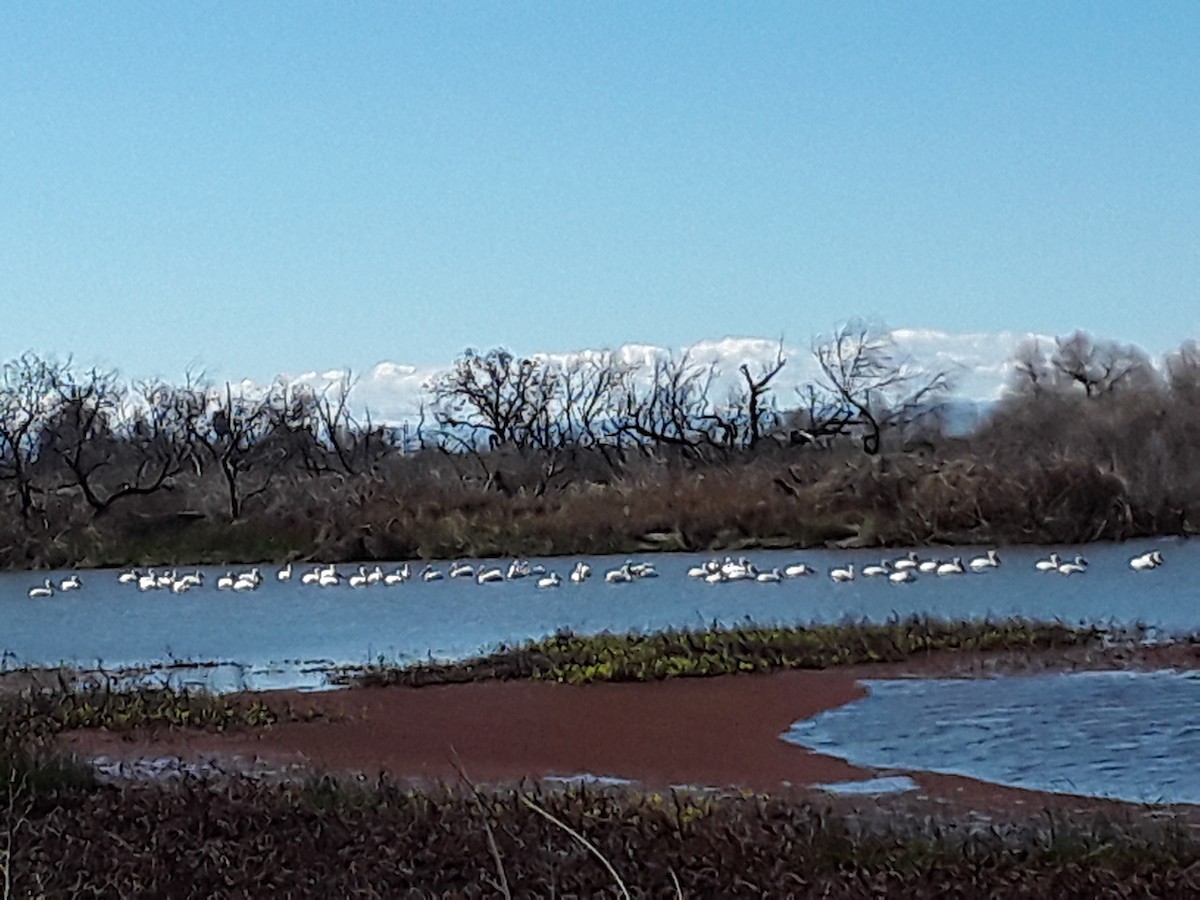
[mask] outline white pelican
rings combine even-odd
[[[537,587],[541,589],[558,587],[561,583],[561,578],[556,572],[552,572],[539,578],[536,583]]]
[[[259,586],[258,582],[244,574],[237,577],[232,586],[232,590],[236,592],[255,591]]]
[[[474,574],[474,567],[470,564],[463,562],[453,563],[450,568],[449,573],[449,577],[453,578],[466,577],[472,577]]]
[[[377,584],[383,582],[385,576],[380,566],[376,565],[371,571],[367,573],[367,584]]]
[[[300,579],[302,584],[306,585],[319,583],[321,576],[321,568],[318,566],[314,566],[313,569],[303,574]]]
[[[861,574],[865,577],[875,577],[888,576],[890,572],[886,562],[882,562],[878,564],[867,565],[861,570]]]
[[[155,586],[159,589],[169,589],[175,581],[175,570],[172,569],[157,576],[156,582]]]
[[[41,586],[31,587],[28,591],[28,597],[34,599],[51,597],[54,593],[54,588],[50,579],[46,578]]]
[[[937,572],[938,568],[942,563],[936,559],[930,559],[919,562],[916,569],[921,573],[926,574],[933,574]]]
[[[118,577],[118,582],[122,584],[137,583],[140,575],[136,569],[130,569],[120,573]]]
[[[999,567],[1000,561],[997,552],[993,549],[989,549],[985,556],[976,557],[970,560],[969,567],[976,572],[991,568]]]
[[[635,578],[658,577],[658,574],[654,567],[653,563],[645,562],[642,563],[630,564],[630,572]]]
[[[364,567],[360,565],[357,572],[350,576],[348,583],[351,588],[360,588],[369,585],[369,576]]]
[[[703,579],[713,572],[719,570],[720,564],[718,560],[712,559],[700,564],[689,568],[687,572],[688,577],[699,579]]]
[[[63,591],[78,590],[81,586],[81,581],[77,573],[72,575],[61,581],[59,585],[59,590]]]
[[[506,577],[511,580],[528,576],[530,573],[530,566],[527,560],[513,559],[507,570]]]
[[[569,578],[572,583],[581,583],[587,579],[591,574],[591,569],[589,565],[581,561],[575,564],[575,566],[571,572]]]
[[[331,565],[320,571],[317,582],[320,587],[331,587],[340,584],[342,575]]]
[[[1155,568],[1162,563],[1161,554],[1156,550],[1152,550],[1134,558],[1129,561],[1129,566],[1136,571],[1144,571]]]
[[[940,564],[935,571],[938,576],[945,576],[964,573],[965,569],[961,557],[954,557],[953,561]]]
[[[852,581],[855,576],[855,572],[853,562],[842,568],[833,568],[829,574],[832,580],[836,582],[843,582]]]
[[[906,555],[893,561],[891,565],[893,570],[898,571],[910,570],[918,567],[920,561],[915,551],[909,551]]]
[[[228,590],[232,589],[235,583],[236,579],[232,572],[228,572],[217,579],[216,586],[218,590]]]
[[[917,577],[911,566],[891,572],[888,576],[889,582],[897,584],[904,583],[909,583],[915,581]]]
[[[780,583],[784,577],[782,571],[778,568],[774,568],[767,572],[761,572],[756,575],[755,580],[760,583]]]
[[[483,567],[481,566],[476,575],[476,580],[478,584],[500,582],[505,580],[504,571],[499,567]]]
[[[795,563],[784,568],[784,575],[790,578],[805,576],[816,573],[813,568],[804,563]]]
[[[629,564],[627,563],[616,569],[610,570],[605,574],[605,579],[607,583],[620,583],[631,582],[634,577],[631,572]]]
[[[141,591],[150,591],[158,588],[158,578],[153,569],[149,569],[145,574],[139,576],[137,582],[138,589]]]
[[[1048,558],[1036,561],[1034,565],[1037,570],[1042,572],[1057,571],[1062,561],[1057,551],[1050,553]]]
[[[424,581],[428,582],[442,579],[444,576],[442,572],[434,567],[430,564],[426,564],[421,573],[421,577]]]
[[[259,567],[253,567],[250,571],[237,574],[237,578],[247,580],[253,582],[254,586],[257,587],[261,584],[262,578]]]
[[[184,593],[191,589],[192,583],[188,578],[178,580],[173,583],[171,589],[172,593],[179,594]]]
[[[282,581],[289,581],[292,576],[292,564],[290,561],[276,573],[277,580]]]
[[[1067,575],[1085,572],[1087,567],[1087,561],[1082,557],[1078,555],[1070,562],[1061,562],[1057,570],[1061,574]]]
[[[718,568],[705,576],[704,581],[710,584],[722,583],[728,579],[721,568]]]
[[[393,586],[405,582],[409,577],[409,570],[406,563],[404,566],[398,567],[393,571],[384,575],[383,582],[386,586]]]

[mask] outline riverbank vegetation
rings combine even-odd
[[[879,624],[857,623],[806,626],[722,628],[582,636],[566,632],[511,648],[505,646],[483,657],[453,663],[422,663],[404,666],[374,665],[349,675],[348,683],[374,686],[392,684],[419,686],[499,679],[533,679],[575,684],[605,681],[650,681],[678,677],[699,677],[902,661],[936,654],[1016,652],[1026,654],[1074,648],[1101,648],[1105,634],[1097,628],[1073,628],[1063,624],[1017,620],[952,622],[919,617]]]
[[[156,784],[108,784],[63,777],[9,781],[0,794],[0,869],[6,896],[80,896],[84,894],[207,897],[276,894],[304,896],[728,896],[929,897],[946,896],[1096,897],[1191,896],[1200,888],[1200,847],[1185,825],[1131,816],[1120,822],[1090,814],[1022,813],[1020,824],[993,821],[985,828],[952,817],[838,813],[819,801],[676,790],[664,795],[628,789],[442,786],[416,790],[384,779],[365,785],[325,777],[283,784],[245,779],[187,777]]]
[[[898,356],[883,332],[853,321],[812,346],[819,377],[786,397],[772,387],[788,361],[782,353],[762,367],[742,366],[733,389],[718,396],[716,369],[682,356],[662,356],[638,366],[601,352],[566,361],[518,358],[501,349],[465,353],[427,387],[423,417],[400,426],[377,424],[352,410],[349,377],[323,390],[281,380],[260,389],[204,381],[124,383],[114,372],[80,369],[30,353],[4,364],[0,381],[0,567],[13,568],[244,562],[299,558],[331,561],[798,547],[1085,541],[1195,531],[1200,479],[1200,350],[1190,342],[1157,364],[1135,348],[1078,334],[1020,348],[1005,397],[970,422],[957,421],[946,402],[954,373]]]

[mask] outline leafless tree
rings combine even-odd
[[[822,374],[810,396],[811,429],[817,435],[860,433],[864,451],[872,456],[880,451],[883,430],[911,423],[939,400],[949,387],[949,373],[943,370],[931,371],[920,366],[911,357],[899,353],[887,332],[859,320],[852,320],[838,329],[832,337],[815,343],[813,352]]]
[[[57,414],[60,400],[57,388],[67,364],[48,361],[29,351],[16,359],[5,363],[0,374],[0,480],[12,482],[19,500],[22,519],[28,521],[34,505],[34,466],[38,458],[44,428]]]
[[[744,363],[738,368],[746,384],[744,397],[745,401],[747,435],[746,444],[749,449],[753,449],[759,444],[772,421],[775,415],[766,401],[771,389],[771,383],[784,367],[787,361],[783,354],[783,343],[781,338],[774,361],[762,365],[753,374],[748,364]]]
[[[460,356],[451,370],[436,378],[427,386],[432,395],[432,410],[434,421],[444,433],[452,433],[455,441],[470,440],[490,450],[506,444],[520,448],[530,446],[535,438],[537,417],[542,413],[547,391],[545,371],[535,360],[518,358],[506,350],[498,348],[481,355],[470,348]]]
[[[670,448],[690,459],[701,459],[709,449],[731,446],[726,438],[732,425],[713,408],[709,395],[717,374],[716,366],[697,363],[686,352],[678,356],[673,355],[658,357],[651,366],[648,382],[642,378],[640,372],[627,373],[619,397],[617,428],[622,434],[631,437],[638,446],[647,450]]]
[[[63,367],[58,373],[56,384],[59,400],[56,414],[43,432],[43,447],[65,469],[71,486],[77,488],[95,515],[102,515],[118,502],[132,497],[149,495],[163,488],[181,470],[183,442],[173,433],[163,427],[151,400],[145,396],[129,404],[127,390],[118,381],[115,372],[92,369],[80,376]]]

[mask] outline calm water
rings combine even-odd
[[[985,573],[945,577],[925,576],[909,586],[862,578],[838,585],[822,574],[773,584],[742,582],[711,585],[685,577],[687,568],[707,557],[700,555],[641,556],[654,561],[661,577],[624,584],[607,584],[598,575],[624,558],[591,558],[597,575],[584,584],[539,591],[531,579],[486,585],[458,579],[364,588],[320,588],[276,581],[270,566],[261,589],[252,593],[220,592],[211,586],[222,570],[206,568],[207,586],[179,595],[163,592],[139,593],[134,586],[118,584],[115,570],[83,571],[83,589],[33,601],[25,593],[48,573],[0,573],[0,647],[6,666],[67,664],[110,668],[185,661],[225,663],[221,678],[251,678],[250,686],[278,686],[302,668],[302,684],[315,679],[310,670],[326,665],[461,657],[568,628],[581,633],[745,623],[782,624],[886,619],[915,613],[955,619],[1010,616],[1105,624],[1147,623],[1166,633],[1200,632],[1200,542],[1172,540],[1079,548],[1092,564],[1084,575],[1039,574],[1032,566],[1049,548],[1001,548],[1002,567]],[[803,560],[824,573],[833,565],[878,561],[879,552],[781,551],[748,554],[761,570]],[[1163,550],[1167,564],[1151,572],[1135,573],[1126,566],[1130,556],[1156,546]],[[565,576],[575,559],[540,561]],[[948,558],[957,552],[944,547],[920,553]],[[1073,556],[1076,549],[1059,547],[1061,554]],[[56,581],[67,573],[49,573]]]
[[[865,766],[964,775],[1004,785],[1146,803],[1200,803],[1200,672],[1099,672],[977,679],[866,680],[869,697],[798,723],[782,736],[785,740]]]

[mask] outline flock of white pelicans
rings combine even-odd
[[[352,588],[399,585],[414,578],[429,582],[444,579],[470,579],[482,584],[530,579],[540,589],[558,588],[564,581],[557,573],[523,559],[515,559],[506,566],[453,562],[444,570],[430,563],[414,572],[407,562],[387,572],[377,565],[369,569],[363,565],[347,575],[335,565],[316,565],[298,574],[290,562],[275,572],[277,582],[290,582],[294,577],[302,584],[325,588],[346,585]],[[999,567],[1002,562],[996,550],[990,550],[965,562],[962,557],[921,559],[915,551],[891,560],[856,567],[853,563],[829,569],[828,576],[834,583],[849,582],[857,577],[886,579],[895,584],[911,583],[921,575],[944,577],[974,572],[980,574]],[[714,558],[688,569],[687,576],[713,584],[744,581],[771,583],[818,574],[815,569],[804,563],[760,570],[748,558]],[[143,591],[166,591],[179,594],[204,585],[206,576],[198,570],[188,572],[129,569],[120,573],[117,581]],[[228,571],[215,580],[216,589],[241,592],[258,590],[264,579],[260,566],[241,572]],[[653,563],[628,560],[620,566],[607,570],[602,578],[609,583],[624,583],[658,576]],[[1089,564],[1081,555],[1067,561],[1055,552],[1033,564],[1039,572],[1072,575],[1086,572]],[[55,584],[50,578],[28,590],[28,596],[35,599],[80,589],[83,581],[75,573]],[[1148,571],[1164,564],[1161,552],[1153,549],[1130,559],[1128,565],[1134,571]],[[590,579],[593,569],[583,561],[575,563],[566,580],[578,584]]]

